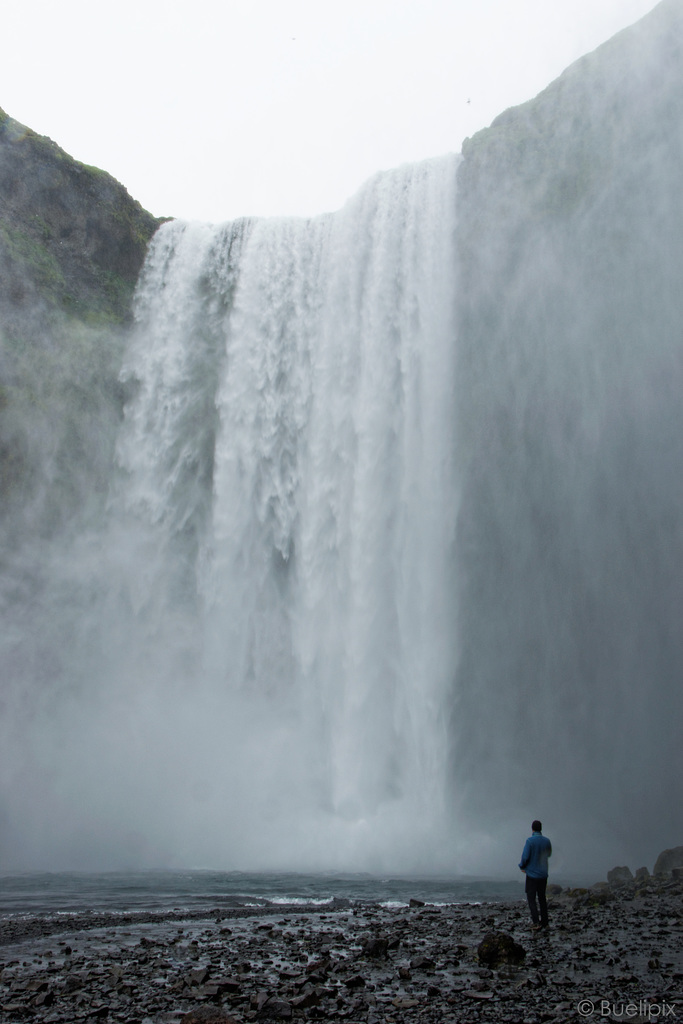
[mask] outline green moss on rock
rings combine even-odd
[[[117,425],[122,414],[123,397],[118,379],[125,339],[125,326],[132,318],[132,296],[151,236],[161,221],[144,210],[110,174],[77,162],[51,140],[35,133],[0,110],[0,487],[0,525],[5,529],[33,530],[36,536],[46,536],[67,523],[82,521],[105,500]]]
[[[123,323],[130,318],[131,298],[150,238],[162,220],[145,211],[109,173],[77,162],[53,142],[13,120],[3,111],[0,120],[0,194],[3,200],[0,217],[0,304],[16,309],[26,304],[76,314],[88,321]]]

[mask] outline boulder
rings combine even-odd
[[[667,849],[660,853],[654,867],[654,874],[670,874],[674,868],[683,866],[683,845],[678,847]]]
[[[353,976],[346,979],[344,983],[347,988],[353,989],[365,987],[366,983],[365,979],[362,975],[358,974]]]
[[[314,988],[310,988],[291,1000],[291,1005],[294,1009],[301,1010],[307,1009],[316,1006],[320,1003],[320,995]]]
[[[208,983],[201,985],[201,993],[208,998],[212,998],[227,993],[235,994],[240,992],[242,986],[240,981],[235,978],[224,977],[210,978]]]
[[[616,884],[628,882],[633,880],[633,875],[630,869],[626,866],[618,866],[607,872],[607,880],[609,884],[618,883]]]
[[[411,968],[415,970],[431,971],[435,969],[436,965],[436,961],[428,956],[421,954],[411,959],[410,964]]]
[[[616,899],[609,884],[605,883],[603,888],[599,885],[593,886],[585,902],[591,906],[599,906]]]
[[[366,939],[363,945],[363,951],[364,955],[377,958],[383,958],[387,956],[390,941],[386,938],[374,936]]]
[[[644,881],[650,878],[650,873],[647,867],[643,866],[638,868],[635,873],[635,879],[638,881]]]
[[[198,986],[203,984],[207,979],[209,975],[209,969],[205,966],[201,966],[190,971],[187,977],[187,984],[191,986]]]
[[[285,1000],[274,997],[270,997],[264,1005],[264,1009],[271,1015],[281,1019],[290,1019],[292,1016],[292,1009],[290,1003]]]
[[[499,963],[516,964],[521,962],[526,956],[526,952],[522,946],[515,942],[513,938],[508,934],[500,932],[489,932],[484,936],[477,949],[479,960],[489,965],[494,965]]]

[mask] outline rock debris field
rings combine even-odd
[[[524,899],[490,904],[429,906],[413,901],[409,907],[395,908],[340,902],[321,907],[213,911],[210,915],[118,915],[82,914],[57,920],[9,918],[0,921],[0,1022],[60,1024],[104,1020],[126,1024],[274,1024],[283,1021],[346,1021],[355,1024],[451,1024],[599,1020],[683,1020],[683,880],[652,877],[647,880],[560,891],[550,897],[550,929],[533,933]]]

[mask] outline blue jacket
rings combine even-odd
[[[540,832],[535,832],[526,841],[519,866],[530,878],[548,878],[548,859],[552,852],[551,841]]]

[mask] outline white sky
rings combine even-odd
[[[374,171],[460,149],[463,139],[489,124],[498,113],[537,94],[573,61],[655,7],[655,0],[241,0],[19,0],[4,6],[0,54],[0,106],[13,117],[56,142],[77,159],[110,171],[152,214],[220,221],[243,215],[314,214],[339,208]]]

